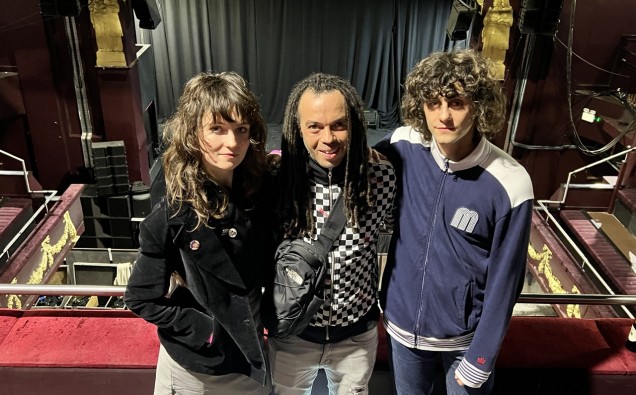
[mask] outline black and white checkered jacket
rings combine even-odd
[[[392,210],[396,179],[393,167],[387,160],[378,162],[370,162],[368,169],[373,201],[375,205],[371,207],[365,218],[359,221],[359,229],[353,229],[351,225],[347,224],[340,237],[333,245],[329,255],[328,271],[325,282],[324,295],[325,302],[310,323],[310,327],[344,327],[355,323],[376,305],[378,285],[378,270],[376,249],[381,223]],[[323,179],[312,180],[312,204],[314,208],[314,218],[318,234],[322,228],[332,206],[341,192],[341,186],[332,181],[331,185]],[[313,240],[306,238],[306,242],[313,242],[318,236],[314,235]],[[327,342],[330,337],[327,332]]]

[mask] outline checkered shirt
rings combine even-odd
[[[366,314],[376,302],[378,285],[378,270],[376,248],[381,223],[392,208],[396,182],[396,177],[392,166],[387,160],[378,163],[370,162],[368,170],[372,196],[375,205],[371,207],[365,218],[359,221],[359,230],[354,230],[348,223],[339,238],[334,243],[329,254],[327,275],[325,280],[324,295],[325,301],[309,325],[320,327],[331,326],[346,326],[354,323]],[[331,207],[341,192],[341,188],[336,185],[318,185],[312,186],[313,203],[316,227],[318,234],[329,214]],[[313,242],[317,238],[316,234],[313,240],[307,239],[304,241]]]

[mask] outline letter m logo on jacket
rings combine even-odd
[[[479,216],[477,212],[468,209],[464,207],[461,207],[456,210],[451,222],[450,225],[466,232],[471,233],[478,222]]]

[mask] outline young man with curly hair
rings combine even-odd
[[[381,301],[391,354],[391,365],[397,394],[431,394],[437,360],[441,358],[446,375],[447,394],[489,394],[493,389],[495,361],[523,282],[533,200],[532,183],[525,169],[511,157],[489,141],[504,125],[505,99],[500,83],[491,76],[488,62],[473,50],[433,53],[418,63],[407,76],[401,109],[405,124],[379,143],[375,148],[387,155],[395,167],[398,178],[398,191],[396,195],[397,220],[383,278]]]

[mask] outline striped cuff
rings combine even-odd
[[[473,388],[480,388],[483,383],[486,382],[490,375],[490,372],[485,372],[476,368],[476,367],[467,362],[466,359],[462,359],[455,372],[457,375],[466,386]]]

